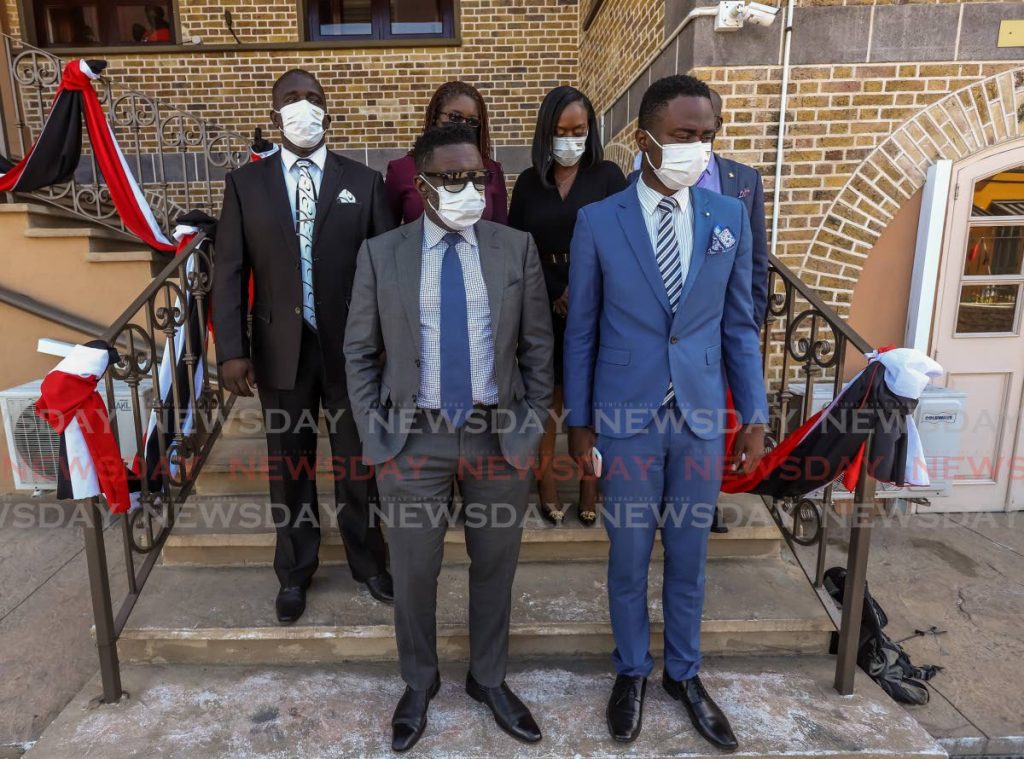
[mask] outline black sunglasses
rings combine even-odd
[[[465,187],[467,183],[472,182],[476,189],[481,192],[485,191],[486,187],[492,176],[492,172],[486,169],[481,171],[453,172],[422,172],[423,176],[440,179],[444,188],[450,192],[461,192]]]
[[[457,111],[443,112],[443,111],[438,115],[445,116],[450,123],[454,123],[456,124],[463,123],[472,128],[478,128],[481,123],[480,119],[476,117],[467,117]]]

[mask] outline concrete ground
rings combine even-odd
[[[390,717],[403,688],[393,663],[322,666],[268,667],[173,665],[132,665],[125,668],[125,686],[131,696],[113,707],[91,708],[86,691],[59,717],[27,757],[31,759],[62,759],[66,757],[230,757],[234,759],[281,757],[390,757]],[[695,733],[681,707],[653,680],[649,683],[643,731],[636,743],[622,747],[609,739],[603,713],[613,678],[605,661],[555,662],[547,658],[540,662],[518,661],[508,675],[508,682],[531,707],[545,735],[540,745],[524,746],[499,731],[488,711],[468,697],[463,690],[464,664],[442,666],[443,687],[430,708],[427,731],[412,755],[450,759],[572,757],[714,757],[720,754]],[[842,697],[831,690],[831,658],[819,657],[730,657],[707,661],[704,681],[733,719],[741,747],[738,756],[769,758],[816,756],[839,758],[942,757],[944,753],[918,724],[893,705],[872,682],[863,678],[854,696]]]
[[[1004,514],[920,514],[879,522],[874,529],[869,564],[869,588],[889,617],[887,632],[894,641],[909,637],[902,644],[916,665],[935,664],[944,668],[928,685],[932,695],[928,705],[904,708],[954,756],[1024,756],[1024,590],[1024,512]],[[833,530],[828,565],[845,564],[846,532]],[[941,633],[915,637],[914,630],[928,630],[934,625]]]
[[[17,494],[0,498],[0,759],[21,755],[98,670],[95,648],[90,633],[93,620],[82,534],[74,505]],[[123,561],[119,533],[108,529],[107,550],[109,567],[120,592],[124,594]]]
[[[880,525],[873,536],[870,585],[890,617],[889,634],[898,639],[935,625],[945,634],[913,638],[903,643],[915,662],[946,667],[932,682],[932,703],[906,710],[953,755],[1024,754],[1024,594],[1024,514],[932,517],[917,516],[902,524]],[[95,652],[89,632],[92,619],[81,532],[68,507],[19,497],[0,502],[0,757],[21,755],[80,690],[83,696],[98,693]],[[113,577],[120,583],[122,558],[119,534],[108,531],[107,549]],[[312,703],[298,718],[280,711],[281,719],[332,722],[336,717]],[[195,726],[175,713],[163,728],[183,741]],[[246,732],[263,730],[271,747],[278,717],[247,725]],[[324,677],[343,680],[348,666],[325,672]],[[842,561],[843,537],[837,531],[835,564]],[[456,704],[459,698],[454,679],[445,687]],[[150,677],[140,669],[127,669],[126,681],[135,676]],[[304,673],[302,682],[309,685],[319,668]],[[557,697],[561,709],[568,709],[572,699]],[[198,671],[225,677],[215,668]],[[176,666],[162,671],[170,678]],[[284,674],[303,670],[276,669]],[[715,666],[720,678],[727,672]],[[603,693],[603,681],[594,693]],[[729,687],[720,679],[717,687]]]

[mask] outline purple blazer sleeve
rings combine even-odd
[[[386,173],[385,188],[388,202],[395,220],[399,224],[408,223],[417,219],[423,212],[422,201],[415,187],[414,181],[416,176],[415,164],[411,155],[407,155],[389,162]]]

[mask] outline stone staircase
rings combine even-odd
[[[35,202],[0,203],[0,235],[3,263],[0,267],[0,286],[8,293],[56,308],[72,320],[58,319],[58,323],[18,306],[0,301],[0,322],[4,330],[4,360],[0,362],[0,388],[12,387],[44,376],[55,365],[54,357],[36,352],[39,338],[51,338],[73,343],[94,339],[96,330],[111,324],[152,279],[164,259],[137,240],[54,207]],[[0,488],[6,490],[13,486],[11,471],[0,471]],[[0,460],[7,461],[6,439],[0,438]],[[94,331],[83,332],[91,324]]]
[[[47,759],[77,752],[100,756],[389,757],[389,718],[402,686],[397,674],[392,609],[376,602],[351,579],[331,512],[328,479],[323,478],[321,567],[310,590],[306,613],[298,624],[282,628],[274,618],[273,532],[268,520],[265,450],[255,401],[240,398],[209,460],[118,642],[127,697],[114,707],[91,708],[100,684],[92,681],[47,730],[29,756]],[[443,684],[417,755],[467,759],[479,757],[668,756],[706,758],[720,755],[692,731],[680,707],[651,680],[643,734],[635,744],[620,747],[608,740],[602,714],[612,679],[608,658],[613,646],[606,597],[607,538],[602,527],[584,528],[571,512],[557,529],[534,517],[528,522],[513,592],[509,683],[531,704],[546,736],[540,745],[525,747],[506,737],[460,687],[468,657],[466,552],[462,530],[450,528],[438,594],[438,641]],[[853,696],[841,697],[831,688],[835,662],[827,653],[832,623],[758,497],[728,496],[721,503],[731,531],[712,536],[702,630],[706,683],[732,718],[742,746],[736,755],[754,757],[945,757],[945,753],[913,719],[862,674]],[[656,544],[649,589],[655,655],[661,652],[661,559]]]
[[[275,620],[272,601],[277,589],[271,566],[275,537],[267,503],[266,448],[255,399],[239,399],[222,436],[197,482],[197,493],[186,505],[121,639],[118,648],[125,661],[272,664],[396,658],[391,609],[377,603],[350,578],[333,514],[329,473],[321,472],[322,566],[310,591],[307,611],[298,624],[283,628]],[[704,628],[704,650],[722,654],[819,654],[827,651],[832,623],[786,548],[760,497],[729,496],[721,503],[731,531],[711,536]],[[608,655],[612,647],[606,592],[607,535],[601,527],[584,528],[571,510],[562,526],[554,528],[535,515],[528,521],[515,585],[511,648],[518,656]],[[445,566],[439,583],[438,646],[447,659],[468,657],[466,618],[467,576],[464,531],[455,525],[446,538]],[[649,588],[654,629],[661,630],[661,547],[657,544]],[[321,436],[321,460],[330,460],[327,439]],[[570,503],[574,496],[567,490],[562,497]]]

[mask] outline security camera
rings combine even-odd
[[[744,10],[744,20],[754,25],[766,27],[771,26],[780,9],[765,4],[751,1],[746,6]]]
[[[746,3],[741,0],[722,0],[718,6],[714,27],[715,32],[731,32],[742,28],[746,22],[759,26],[770,26],[778,12],[777,8],[753,1]]]

